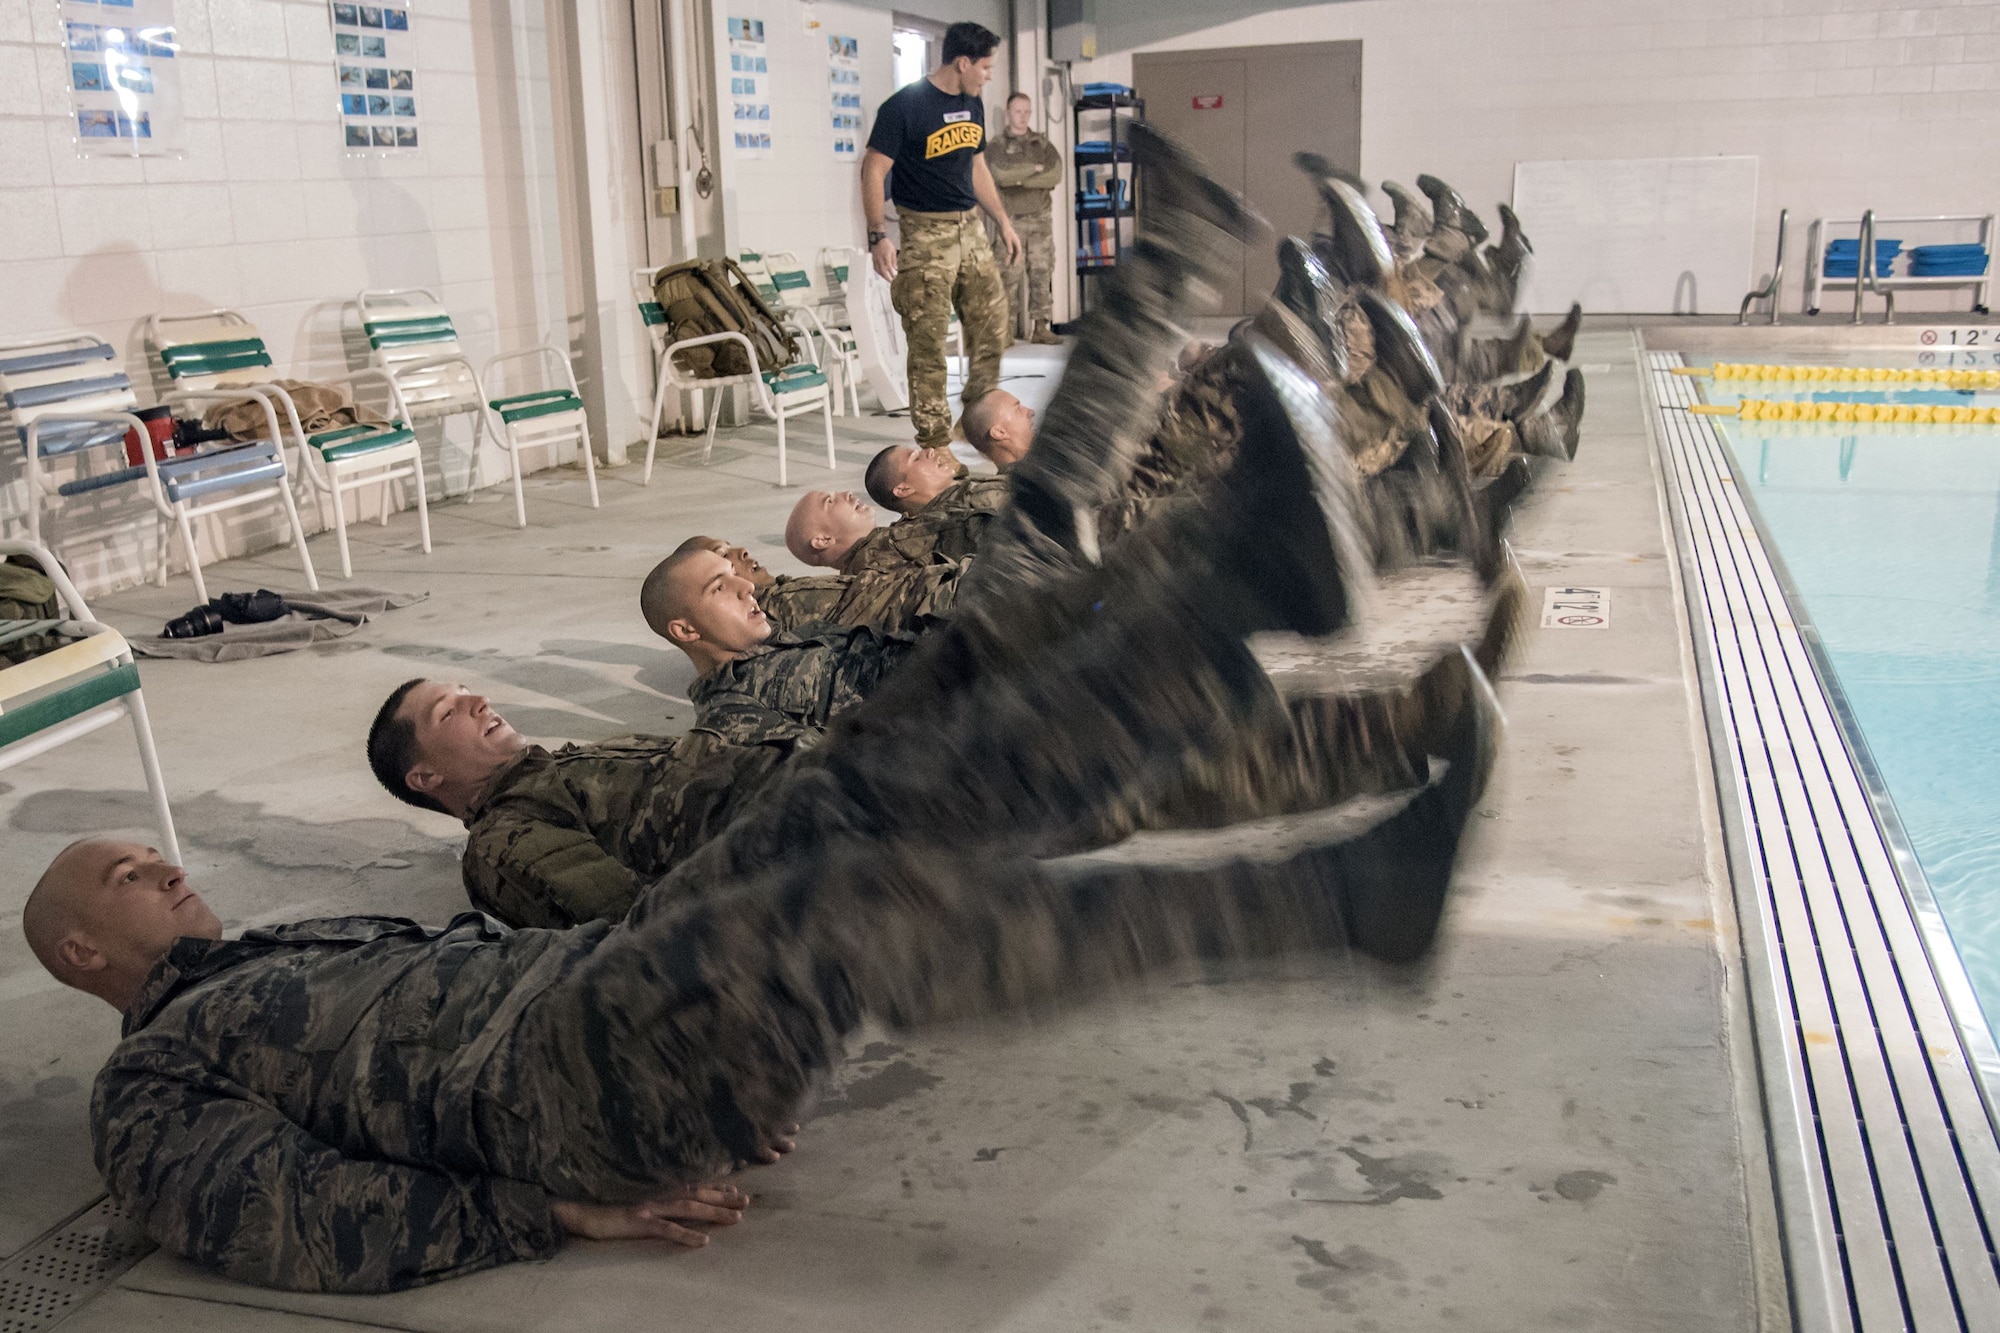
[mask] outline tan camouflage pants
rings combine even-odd
[[[999,250],[995,250],[1007,297],[1015,311],[1025,310],[1028,322],[1019,332],[1032,333],[1035,324],[1053,320],[1053,281],[1055,270],[1055,246],[1051,211],[1046,199],[1039,210],[1025,210],[1010,215],[1023,246],[1022,261],[1010,265],[998,260]],[[997,247],[996,228],[988,222],[989,241]],[[1025,304],[1020,303],[1024,277],[1026,283]]]
[[[907,369],[916,442],[925,447],[947,446],[954,425],[947,397],[945,345],[952,311],[957,311],[969,365],[962,401],[973,401],[998,387],[1002,351],[1008,344],[1009,311],[1006,292],[978,209],[960,213],[936,214],[901,211],[898,271],[891,288],[892,302],[902,321],[907,343]]]

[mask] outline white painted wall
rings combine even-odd
[[[865,231],[860,203],[858,162],[838,161],[833,154],[826,37],[831,34],[856,37],[862,69],[863,140],[872,126],[875,109],[893,90],[890,53],[891,13],[833,1],[803,7],[797,0],[714,0],[716,73],[721,105],[718,119],[725,242],[731,256],[743,251],[791,250],[816,274],[818,250],[826,245],[862,246]],[[765,22],[770,76],[773,150],[768,158],[747,157],[734,150],[729,108],[727,17],[759,18]],[[812,12],[822,28],[808,32],[801,16]]]
[[[742,156],[727,144],[722,151],[721,185],[727,252],[788,250],[799,256],[819,282],[817,256],[822,246],[844,244],[861,250],[865,237],[857,164],[835,159],[832,152],[825,40],[828,33],[857,37],[862,68],[863,143],[873,127],[876,109],[894,91],[889,10],[828,0],[810,6],[822,28],[808,33],[800,16],[808,11],[795,0],[715,0],[718,81],[722,91],[721,136],[729,140],[727,16],[764,18],[773,86],[773,152],[767,159]],[[1004,43],[995,58],[997,76],[984,92],[990,134],[1003,122],[1008,52]]]
[[[428,0],[414,7],[412,25],[425,152],[408,160],[349,159],[340,142],[328,7],[319,0],[177,0],[187,126],[181,158],[81,159],[72,151],[67,88],[54,4],[13,0],[0,8],[0,338],[81,327],[118,345],[136,382],[149,378],[143,320],[154,312],[238,307],[264,332],[281,373],[310,378],[360,364],[350,301],[363,287],[437,287],[474,359],[564,333],[561,248],[554,198],[543,0]],[[88,591],[135,581],[153,530],[129,525],[139,500],[129,487],[69,510],[52,532]],[[0,528],[21,531],[24,497],[17,437],[0,438]],[[243,519],[209,521],[205,558],[270,544],[275,527]],[[482,480],[497,475],[494,457],[484,457]]]
[[[1668,7],[1647,0],[1358,0],[1288,8],[1184,33],[1137,49],[1172,50],[1354,39],[1364,41],[1363,173],[1408,183],[1427,170],[1456,184],[1491,223],[1493,202],[1509,199],[1516,160],[1754,154],[1760,159],[1756,267],[1768,272],[1780,207],[1789,207],[1796,229],[1788,248],[1786,310],[1798,309],[1805,221],[1821,214],[1856,216],[1868,206],[1887,216],[2000,210],[2000,141],[1988,129],[2000,120],[2000,4],[1914,0],[1682,0]],[[1075,81],[1109,78],[1130,82],[1129,51],[1078,66]],[[1903,308],[1964,307],[1964,294],[1898,297]],[[1906,246],[1925,238],[1906,230]]]

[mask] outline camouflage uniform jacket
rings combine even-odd
[[[980,539],[999,508],[967,505],[936,508],[934,503],[888,526],[876,528],[855,543],[835,569],[838,573],[854,575],[872,571],[895,570],[911,565],[955,562],[976,554]]]
[[[1031,131],[1022,135],[1005,132],[986,143],[985,155],[1008,215],[1015,220],[1038,214],[1047,215],[1051,208],[1050,193],[1062,185],[1064,172],[1061,154],[1042,133]]]
[[[113,1199],[166,1249],[236,1280],[292,1290],[367,1292],[404,1288],[555,1252],[563,1237],[544,1188],[528,1182],[541,1150],[525,1121],[494,1112],[481,1070],[528,1003],[596,947],[609,927],[514,933],[474,912],[437,929],[387,917],[334,918],[250,931],[238,942],[180,938],[153,969],[125,1015],[122,1041],[96,1079],[91,1112],[95,1160]]]
[[[884,633],[870,628],[811,625],[791,634],[776,635],[759,647],[695,681],[688,694],[697,709],[696,726],[738,744],[817,737],[837,715],[866,698],[918,641],[908,633]]]
[[[949,514],[976,513],[997,513],[1006,506],[1010,491],[1008,479],[998,476],[966,476],[956,481],[903,520],[921,519],[930,520]]]
[[[565,928],[594,920],[620,920],[643,885],[664,875],[727,824],[748,797],[761,789],[795,748],[786,741],[747,746],[728,744],[712,733],[697,730],[679,738],[629,737],[587,746],[529,747],[489,782],[466,814],[469,835],[461,873],[472,905],[514,927]]]
[[[971,562],[965,559],[954,563],[910,564],[853,575],[835,574],[780,579],[756,598],[777,633],[790,633],[812,623],[852,627],[867,626],[884,632],[920,629],[923,618],[946,616],[955,602],[958,581]]]

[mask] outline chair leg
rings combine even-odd
[[[386,468],[384,475],[377,487],[379,502],[379,513],[378,526],[386,527],[390,521],[391,511],[391,489],[397,484]]]
[[[176,502],[173,506],[183,544],[186,552],[195,589],[197,601],[204,603],[209,599],[201,570],[193,530],[184,503]]]
[[[421,543],[423,552],[429,554],[432,549],[432,538],[428,519],[427,492],[421,455],[412,460],[412,474],[414,481],[419,519]]]
[[[527,526],[525,511],[523,484],[523,471],[519,447],[510,433],[505,441],[512,470],[512,480],[517,516],[517,526],[523,528]]]
[[[600,499],[594,463],[594,456],[587,421],[579,427],[579,447],[582,454],[587,476],[592,509],[600,508]]]
[[[858,387],[861,376],[860,371],[860,363],[858,357],[852,357],[847,360],[846,389],[850,397],[852,414],[859,419],[861,413],[859,402]]]
[[[133,724],[141,761],[163,842],[161,849],[170,864],[183,865],[164,780],[150,728],[149,717],[140,690],[135,689],[124,698],[127,713]]]
[[[825,431],[827,455],[827,466],[831,469],[837,468],[837,464],[832,416],[831,393],[826,397],[822,398],[820,404]]]
[[[710,462],[722,403],[722,389],[710,390],[712,399],[707,422],[703,460],[704,467]]]
[[[665,364],[663,360],[656,393],[647,445],[646,459],[642,473],[642,486],[649,485],[656,452],[660,426],[663,415],[665,398],[672,388],[672,382],[665,374]]]
[[[342,579],[352,579],[352,571],[344,499],[346,493],[354,493],[361,488],[355,487],[345,493],[336,475],[333,479],[333,491],[335,526]],[[359,497],[357,493],[357,521],[360,521]]]
[[[786,409],[782,399],[774,402],[777,425],[778,475],[778,485],[782,488],[788,486],[787,469],[787,450]]]
[[[279,491],[287,514],[289,525],[307,582],[309,589],[317,591],[320,587],[309,553],[299,514],[288,486],[280,485]],[[339,504],[339,496],[336,489],[334,497],[337,511]]]

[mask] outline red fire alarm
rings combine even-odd
[[[1223,94],[1197,94],[1192,97],[1192,106],[1194,110],[1213,110],[1222,108],[1224,100]]]

